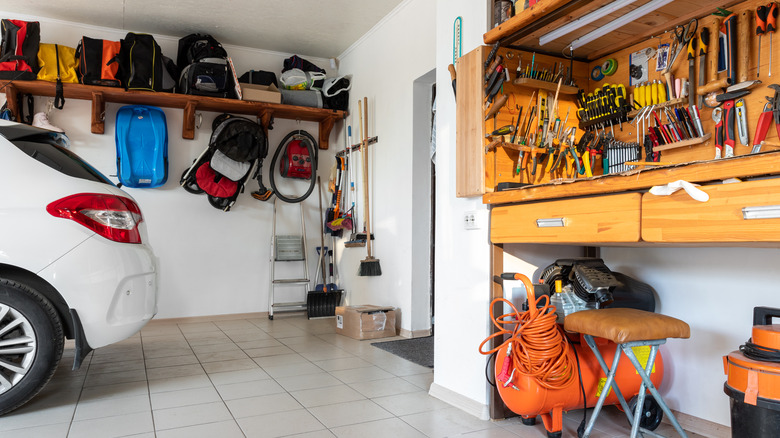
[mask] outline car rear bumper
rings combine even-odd
[[[86,339],[91,348],[97,348],[126,339],[139,331],[157,313],[157,285],[156,258],[149,246],[142,244],[128,244],[113,242],[96,235],[85,241],[37,274],[56,287],[70,308],[78,312]]]

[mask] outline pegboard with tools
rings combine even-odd
[[[482,157],[477,157],[475,150],[470,150],[473,159],[459,160],[459,166],[465,166],[469,163],[482,162],[484,171],[483,186],[473,190],[493,191],[500,183],[519,184],[538,184],[558,178],[574,177],[580,163],[574,159],[572,151],[580,135],[576,113],[578,88],[570,84],[587,84],[586,64],[548,55],[498,47],[492,55],[493,47],[483,46],[458,59],[457,109],[459,138],[472,131],[481,133]],[[457,143],[458,147],[476,141],[478,134]],[[479,75],[479,81],[467,82],[472,73]],[[471,102],[479,106],[477,112],[470,106]],[[473,120],[479,113],[479,123]],[[483,177],[481,173],[473,176]],[[474,116],[466,115],[470,111]]]
[[[678,15],[662,19],[653,17],[654,27],[645,40],[629,45],[617,40],[615,52],[594,44],[573,54],[581,59],[600,52],[604,55],[586,62],[501,47],[491,56],[493,46],[483,46],[459,59],[458,84],[458,196],[468,196],[511,188],[651,169],[661,166],[705,162],[780,150],[780,82],[774,84],[770,73],[780,75],[780,66],[774,53],[777,4],[751,0],[741,3],[729,2],[724,9],[700,4],[693,12],[681,6],[669,5]],[[561,63],[569,67],[577,87],[573,95],[563,82],[559,89],[554,79],[561,77]],[[470,92],[464,88],[465,99],[461,99],[461,81],[473,73]],[[478,140],[484,147],[484,152],[472,149]],[[476,55],[472,67],[463,59]],[[502,70],[505,81],[497,86],[500,74]],[[546,113],[556,105],[555,115]],[[738,175],[742,170],[729,170]]]
[[[691,19],[648,40],[591,62],[588,67],[595,68],[611,58],[627,62],[637,52],[656,52],[648,60],[647,79],[627,88],[631,109],[629,127],[615,134],[618,140],[640,142],[643,150],[642,162],[673,164],[726,158],[779,149],[778,133],[780,128],[775,122],[775,129],[769,129],[773,121],[780,121],[780,87],[775,79],[780,73],[777,56],[773,56],[770,46],[776,38],[775,32],[768,30],[776,28],[777,4],[758,1],[748,1],[724,8],[712,8],[711,14],[697,19]],[[612,78],[598,81],[590,79],[589,88],[599,87],[608,82],[622,82],[628,84],[635,80],[628,69],[618,69]]]

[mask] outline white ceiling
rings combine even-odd
[[[100,0],[70,0],[66,1],[44,0],[0,0],[0,10],[130,31],[175,36],[183,36],[193,33],[209,33],[222,43],[315,57],[332,58],[339,55],[404,0],[216,0]]]

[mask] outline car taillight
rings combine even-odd
[[[138,225],[143,219],[138,205],[129,198],[104,194],[82,193],[60,199],[49,204],[46,209],[51,215],[72,220],[94,231],[105,238],[118,242],[127,243],[141,243]]]

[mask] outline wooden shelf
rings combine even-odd
[[[636,190],[644,190],[656,185],[660,185],[681,179],[694,183],[698,183],[735,178],[743,178],[765,176],[779,173],[776,164],[780,156],[780,151],[768,151],[755,154],[742,155],[730,158],[695,162],[674,166],[631,171],[621,174],[616,174],[577,180],[567,183],[534,185],[506,191],[483,194],[483,204],[501,204],[598,195]]]
[[[334,110],[260,102],[169,93],[130,90],[126,91],[121,88],[106,87],[77,84],[63,84],[63,94],[66,99],[92,100],[91,133],[104,134],[105,102],[129,104],[151,105],[170,108],[180,108],[184,110],[184,119],[182,127],[182,139],[193,139],[195,127],[195,111],[210,111],[257,116],[266,129],[272,117],[295,120],[319,122],[319,149],[328,149],[330,133],[335,122],[345,117],[347,112]],[[55,96],[55,83],[43,81],[0,81],[0,87],[5,86],[8,106],[14,115],[18,115],[17,98],[19,94],[31,94],[41,96]]]
[[[656,152],[678,148],[695,145],[703,143],[707,141],[712,137],[712,133],[708,133],[701,137],[693,138],[681,141],[671,143],[664,145],[653,147],[653,151]]]
[[[537,89],[543,89],[549,91],[555,92],[558,86],[556,82],[551,82],[528,78],[519,78],[514,81],[514,84],[525,87]],[[563,94],[573,95],[578,93],[578,88],[573,86],[561,85],[560,89],[560,93]]]

